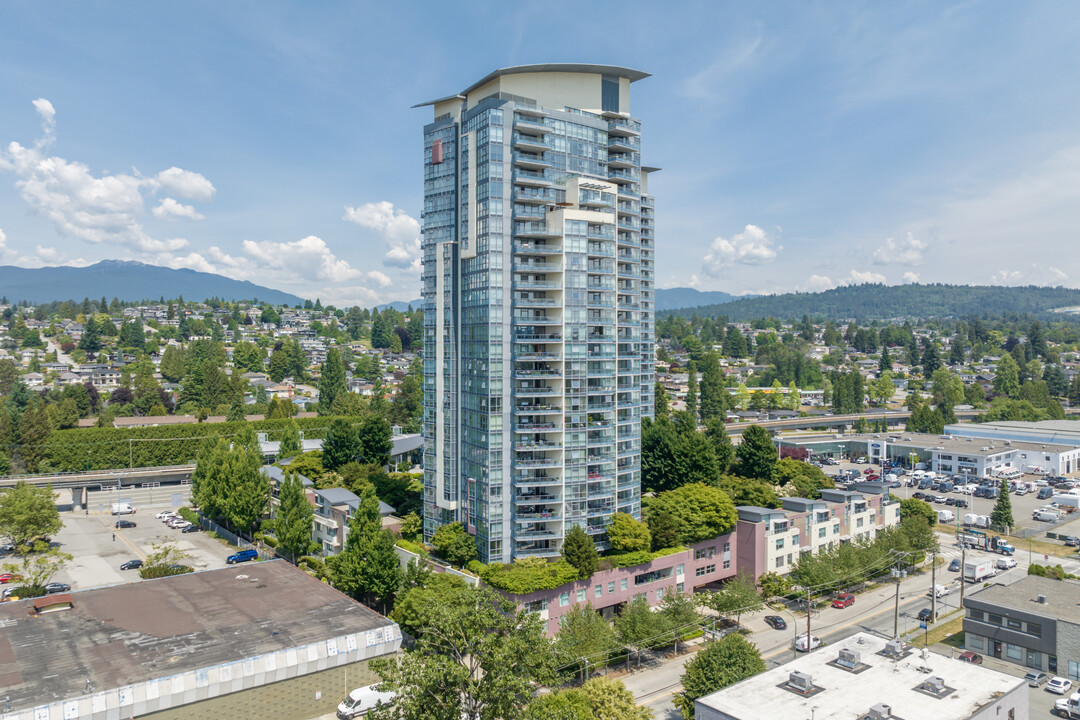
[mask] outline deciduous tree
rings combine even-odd
[[[0,537],[5,537],[15,545],[17,552],[24,553],[30,550],[35,540],[47,541],[58,533],[63,525],[56,507],[51,486],[36,486],[20,481],[12,488],[0,494]]]
[[[709,643],[686,664],[681,680],[683,691],[676,694],[674,703],[686,720],[694,719],[694,702],[699,698],[747,678],[765,671],[766,667],[756,646],[738,633],[731,633],[717,641]]]

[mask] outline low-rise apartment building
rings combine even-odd
[[[546,623],[548,636],[554,635],[558,631],[561,618],[576,606],[588,604],[609,619],[637,595],[644,595],[651,605],[656,606],[663,602],[664,595],[674,592],[691,592],[698,587],[732,578],[736,573],[736,536],[732,533],[692,545],[684,550],[657,558],[649,563],[597,571],[591,578],[567,583],[551,590],[543,590],[521,595],[508,595],[528,609],[537,612]]]
[[[996,584],[964,599],[965,614],[963,625],[966,649],[1022,666],[1069,678],[1075,682],[1080,681],[1080,606],[1075,601],[1080,592],[1080,583],[1033,576],[1026,576],[1011,585]]]
[[[782,508],[774,509],[750,506],[737,506],[738,520],[736,531],[739,570],[756,578],[766,572],[789,573],[801,553],[812,552],[839,543],[873,539],[881,529],[896,525],[899,521],[899,503],[891,501],[881,487],[860,488],[854,491],[822,489],[820,501],[798,498],[782,498]]]

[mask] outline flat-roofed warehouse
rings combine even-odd
[[[25,600],[0,604],[0,704],[6,694],[10,707],[2,720],[121,720],[134,717],[164,720],[258,717],[262,720],[291,720],[331,712],[350,690],[379,681],[368,665],[372,658],[397,653],[402,639],[397,625],[284,561],[276,560],[70,593],[70,605],[53,610],[45,600]]]

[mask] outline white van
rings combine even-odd
[[[941,510],[937,512],[938,518],[938,522],[944,524],[952,523],[955,519],[955,514],[950,510]]]
[[[932,589],[935,596],[939,598],[948,595],[950,592],[950,587],[943,585],[935,585]]]
[[[917,481],[922,480],[925,475],[925,472],[921,470],[915,470],[911,475],[912,479]]]
[[[353,690],[346,699],[339,704],[336,715],[341,720],[349,720],[366,715],[379,704],[386,706],[392,704],[396,696],[395,692],[382,692],[376,689],[378,685],[370,685]]]
[[[134,506],[128,503],[114,503],[111,507],[111,514],[116,515],[135,514],[136,510]]]
[[[997,472],[996,477],[1012,481],[1013,480],[1018,480],[1022,477],[1022,473],[1014,468],[1007,467],[1001,469]]]
[[[1055,522],[1061,517],[1056,511],[1046,510],[1036,510],[1033,514],[1033,519],[1037,521],[1046,522]]]

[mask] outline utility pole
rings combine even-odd
[[[901,568],[900,559],[898,556],[897,561],[897,565],[894,571],[896,586],[894,612],[894,638],[899,638],[899,634],[898,630],[899,624],[899,609],[901,576]]]
[[[807,625],[806,632],[807,646],[806,651],[809,655],[811,651],[811,623],[812,601],[811,593],[809,588],[807,588],[807,596],[806,600],[807,604]]]
[[[937,616],[937,612],[936,607],[937,603],[936,580],[936,550],[932,555],[932,577],[931,594],[932,598],[931,615],[931,622],[936,622]]]
[[[962,611],[964,607],[964,597],[966,581],[966,542],[962,542],[961,545],[962,552],[961,559],[961,574],[960,581],[961,579],[959,606]]]

